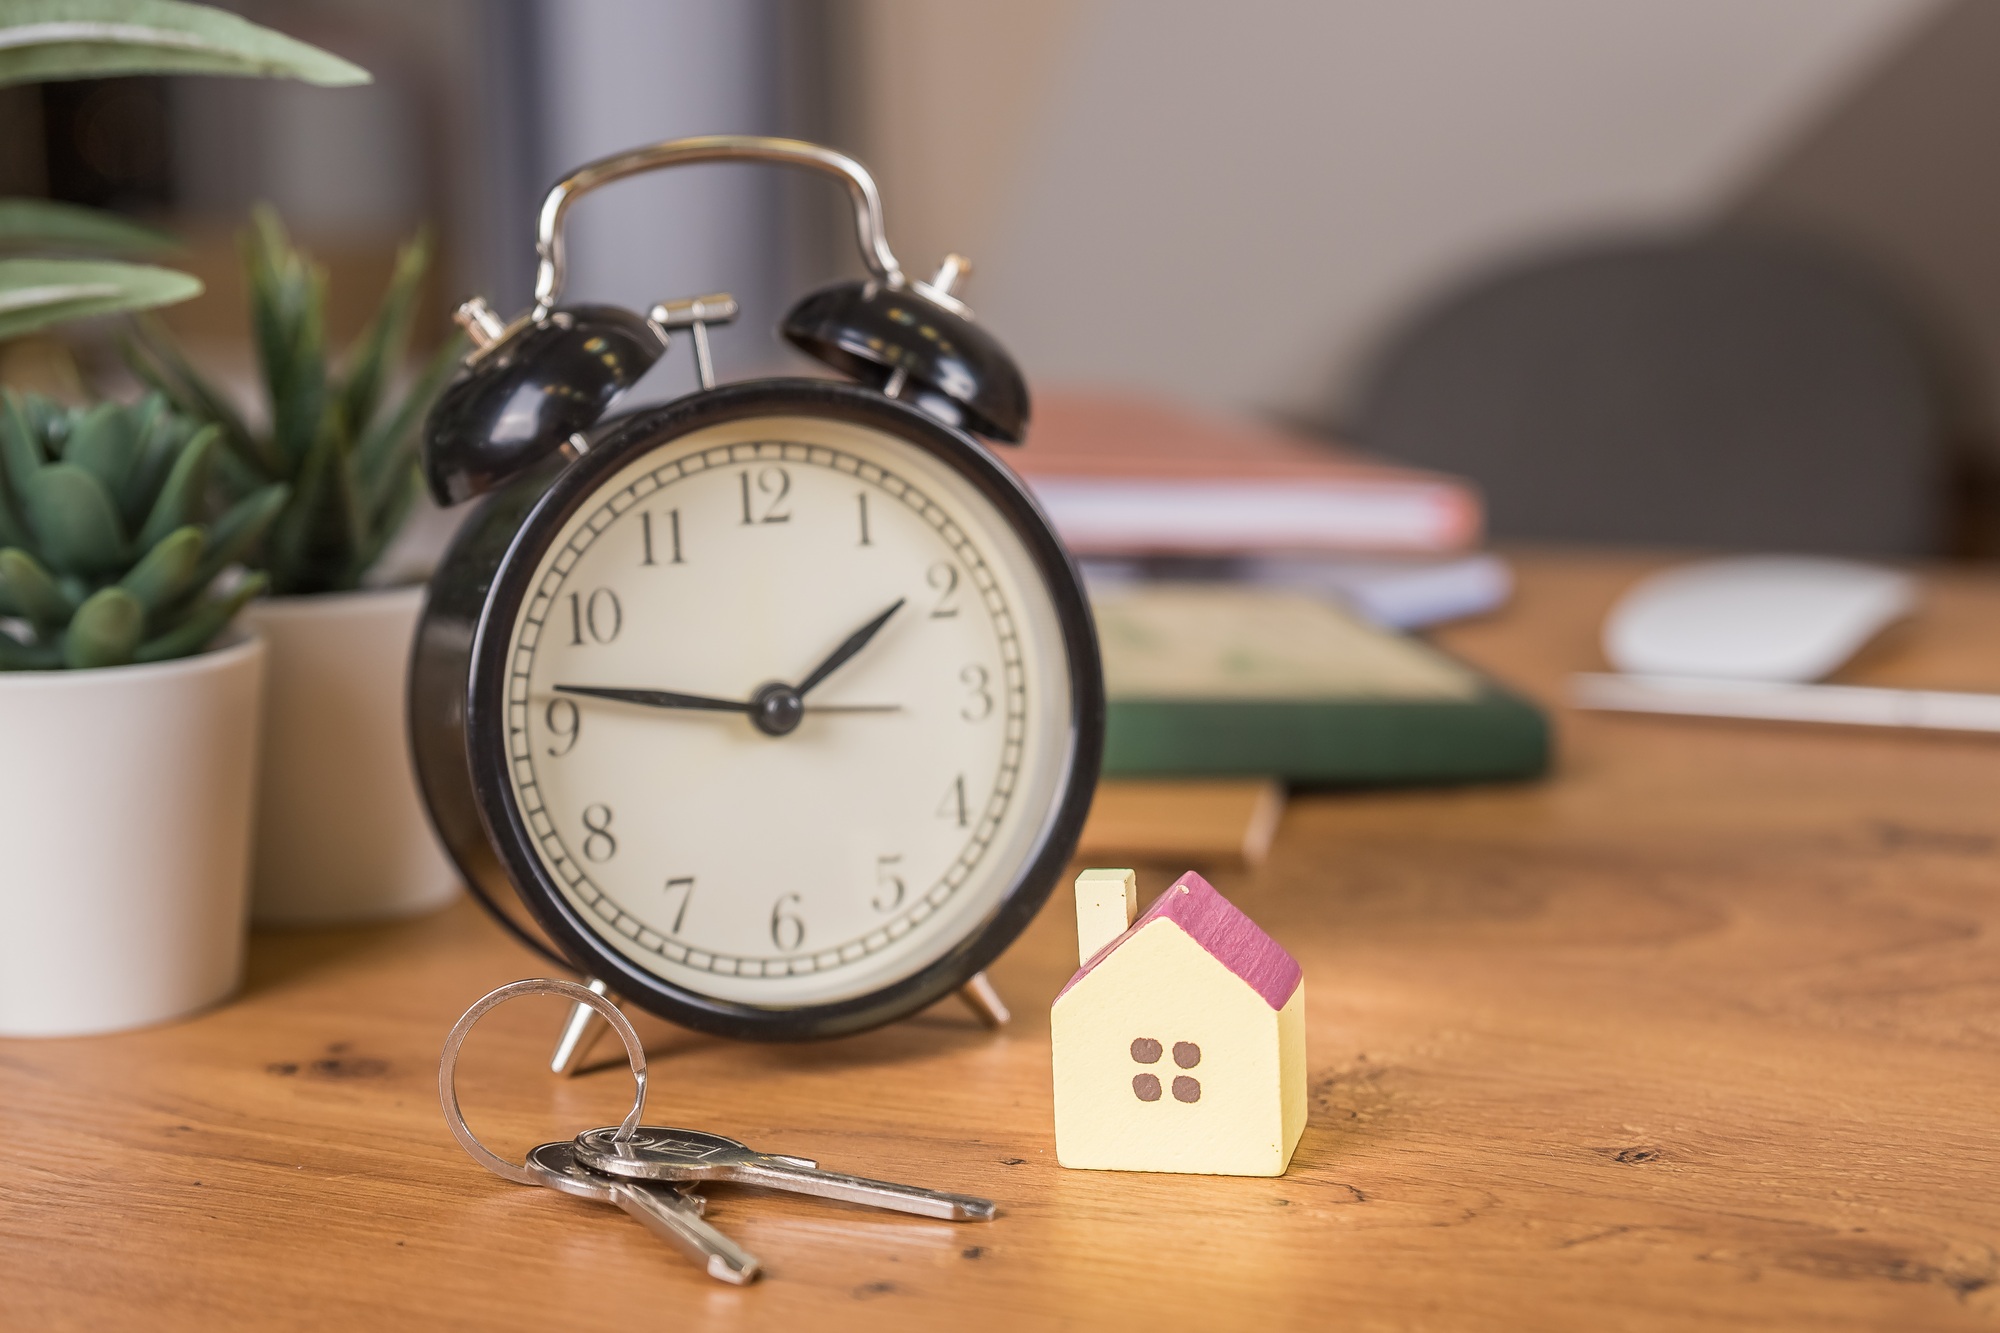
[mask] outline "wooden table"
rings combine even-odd
[[[478,1169],[447,1137],[434,1092],[439,1045],[458,1012],[490,986],[541,970],[468,907],[390,928],[258,937],[241,999],[168,1029],[90,1040],[0,1043],[0,1324],[7,1328],[647,1329],[652,1328],[1625,1328],[1790,1325],[1820,1329],[1988,1326],[2000,1309],[2000,742],[1562,713],[1559,776],[1532,786],[1297,799],[1263,869],[1222,875],[1222,887],[1301,958],[1309,978],[1310,1123],[1287,1178],[1229,1179],[1066,1172],[1054,1164],[1045,1008],[1074,962],[1068,894],[1061,894],[994,974],[1019,1018],[991,1036],[952,1003],[891,1029],[824,1046],[748,1047],[653,1027],[654,1118],[711,1127],[847,1168],[994,1196],[1005,1210],[993,1224],[953,1226],[784,1197],[717,1191],[710,1215],[770,1262],[771,1277],[749,1290],[715,1285],[611,1209],[503,1183]],[[565,1083],[541,1074],[558,1010],[539,999],[496,1010],[469,1047],[462,1086],[477,1130],[510,1150],[616,1119],[630,1098],[622,1064]],[[1524,558],[1521,598],[1505,616],[1444,635],[1448,644],[1548,701],[1569,669],[1595,666],[1594,625],[1638,561]],[[1854,678],[1945,687],[2000,689],[2000,581],[1941,574],[1921,617]],[[1141,888],[1154,893],[1182,866],[1151,866]]]

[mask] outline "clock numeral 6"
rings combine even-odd
[[[575,703],[568,698],[556,698],[549,701],[545,715],[547,728],[556,740],[564,742],[560,749],[552,743],[546,751],[550,756],[559,757],[566,755],[573,750],[580,736],[580,713]]]
[[[877,856],[877,885],[890,894],[886,902],[882,892],[878,892],[871,900],[871,904],[877,911],[884,912],[892,911],[899,907],[906,893],[906,885],[902,877],[894,872],[903,859],[901,854]]]
[[[787,952],[795,951],[802,945],[806,932],[805,924],[794,909],[802,902],[800,894],[790,893],[780,897],[774,905],[770,920],[770,931],[773,942],[780,950]]]
[[[789,492],[790,482],[789,472],[779,467],[767,467],[756,472],[754,498],[751,473],[747,470],[739,474],[742,506],[742,526],[789,523],[790,512],[781,508]]]
[[[600,588],[591,592],[586,599],[580,592],[569,593],[572,627],[572,646],[580,646],[586,643],[607,644],[615,640],[622,628],[622,607],[614,591],[608,588]]]
[[[610,829],[614,811],[607,805],[599,803],[586,807],[581,817],[586,833],[581,849],[587,860],[600,863],[610,860],[616,853],[618,844]]]

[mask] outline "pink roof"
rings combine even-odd
[[[1291,955],[1197,873],[1191,871],[1184,875],[1123,933],[1095,955],[1067,982],[1062,993],[1072,988],[1140,930],[1159,918],[1172,921],[1200,946],[1258,993],[1274,1009],[1282,1008],[1300,984],[1303,969]]]

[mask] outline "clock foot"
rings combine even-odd
[[[998,1028],[1008,1023],[1011,1017],[1010,1011],[984,971],[974,975],[956,994],[968,1006],[983,1025],[989,1028]],[[595,1013],[584,1006],[579,1006],[594,1017]]]
[[[552,1072],[563,1077],[572,1076],[580,1070],[597,1042],[609,1028],[609,1023],[590,1005],[579,1002],[573,1005],[572,1011],[562,1029],[550,1065]],[[588,989],[600,995],[608,995],[608,987],[601,981],[592,979],[587,982]]]

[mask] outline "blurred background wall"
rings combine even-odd
[[[479,290],[510,311],[527,300],[535,202],[560,171],[592,156],[653,139],[724,130],[804,134],[856,152],[883,180],[891,239],[911,270],[925,272],[949,249],[975,258],[969,298],[1039,382],[1116,384],[1341,432],[1382,349],[1418,314],[1482,272],[1593,237],[1730,230],[1800,236],[1847,258],[1902,304],[1949,371],[1952,448],[1975,458],[2000,458],[2000,177],[1987,161],[2000,124],[2000,8],[1985,0],[1508,0],[1235,0],[431,0],[225,0],[230,7],[352,57],[376,72],[376,85],[352,92],[209,80],[58,86],[0,104],[18,134],[0,156],[0,185],[151,214],[181,231],[214,293],[171,317],[227,354],[241,335],[230,238],[251,199],[271,199],[335,270],[335,322],[370,305],[396,240],[428,221],[444,251],[429,318],[439,333],[455,300]],[[858,270],[834,189],[740,168],[706,168],[611,189],[576,210],[574,296],[631,303],[727,288],[744,301],[744,320],[717,341],[725,374],[798,366],[770,332],[785,303],[817,281]],[[649,392],[684,389],[688,369],[673,357]]]

